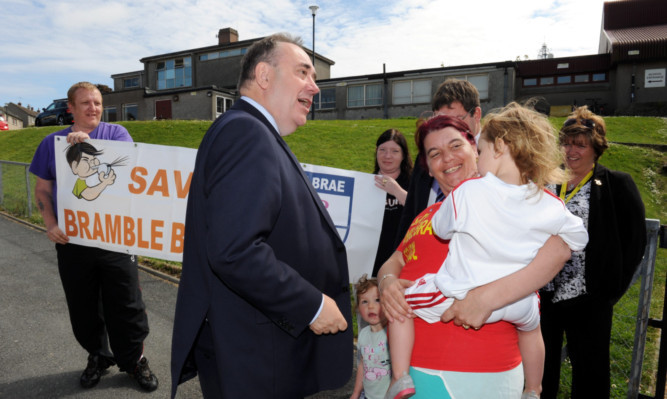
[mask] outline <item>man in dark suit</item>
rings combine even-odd
[[[177,299],[172,347],[172,398],[178,384],[198,374],[204,396],[212,398],[301,398],[325,389],[332,389],[344,385],[351,376],[353,350],[349,282],[345,248],[324,206],[282,137],[291,133],[306,122],[313,96],[318,93],[313,66],[300,41],[285,34],[276,34],[253,44],[244,56],[239,83],[241,98],[233,107],[214,122],[202,140],[198,153],[188,199],[183,268]]]
[[[467,123],[477,141],[481,132],[481,118],[482,114],[478,90],[469,81],[454,79],[447,79],[439,87],[432,99],[431,107],[434,114],[456,117]],[[397,247],[403,239],[410,225],[416,216],[433,203],[442,201],[444,197],[436,181],[420,165],[420,161],[415,163],[411,177],[406,200],[398,228],[394,246]],[[423,154],[417,154],[417,160]]]

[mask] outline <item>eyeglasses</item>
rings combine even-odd
[[[563,128],[565,128],[573,125],[579,123],[584,126],[590,129],[594,129],[595,125],[594,121],[590,119],[584,119],[570,118],[565,121],[563,125]]]
[[[437,111],[425,111],[420,114],[420,115],[418,119],[424,120],[425,121],[438,116],[448,116],[443,113],[441,113]],[[466,114],[455,116],[450,116],[450,117],[458,119],[464,121],[469,116],[473,116],[475,112],[476,108],[475,107],[470,110],[465,113]]]
[[[471,116],[472,117],[474,113],[476,108],[471,108],[470,110],[463,115],[459,116],[457,116],[457,118],[463,121],[469,116]]]

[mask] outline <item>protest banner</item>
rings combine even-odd
[[[86,140],[92,149],[93,154],[84,154],[80,161],[67,162],[67,153],[70,148],[63,137],[55,137],[56,168],[58,187],[57,197],[59,226],[69,237],[72,243],[103,248],[109,250],[175,261],[182,261],[185,213],[190,182],[197,150],[187,148],[104,140]]]
[[[348,263],[350,282],[356,282],[361,275],[365,273],[371,275],[377,250],[384,213],[386,192],[376,187],[373,174],[359,172],[306,164],[302,164],[303,168],[327,209],[346,247]]]
[[[58,216],[59,226],[69,237],[71,243],[102,248],[114,251],[174,261],[182,261],[185,217],[188,194],[196,156],[196,150],[187,148],[105,140],[87,140],[86,148],[79,159],[68,153],[70,148],[64,137],[55,137]],[[362,273],[371,273],[381,228],[386,193],[375,186],[372,174],[304,164],[303,168],[328,210],[347,249],[351,281],[355,281]]]

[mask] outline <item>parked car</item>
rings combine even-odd
[[[56,100],[42,111],[35,119],[35,125],[37,126],[56,125],[73,124],[73,117],[68,107],[67,100]]]
[[[7,122],[4,119],[4,117],[0,116],[0,131],[7,130],[9,130],[9,126]]]

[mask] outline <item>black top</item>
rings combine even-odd
[[[386,198],[386,202],[381,233],[372,274],[374,278],[378,271],[383,264],[393,253],[396,249],[394,241],[401,217],[403,211],[403,207],[393,195],[387,193]],[[403,173],[401,173],[396,180],[399,185],[406,191],[409,184],[409,176]]]

